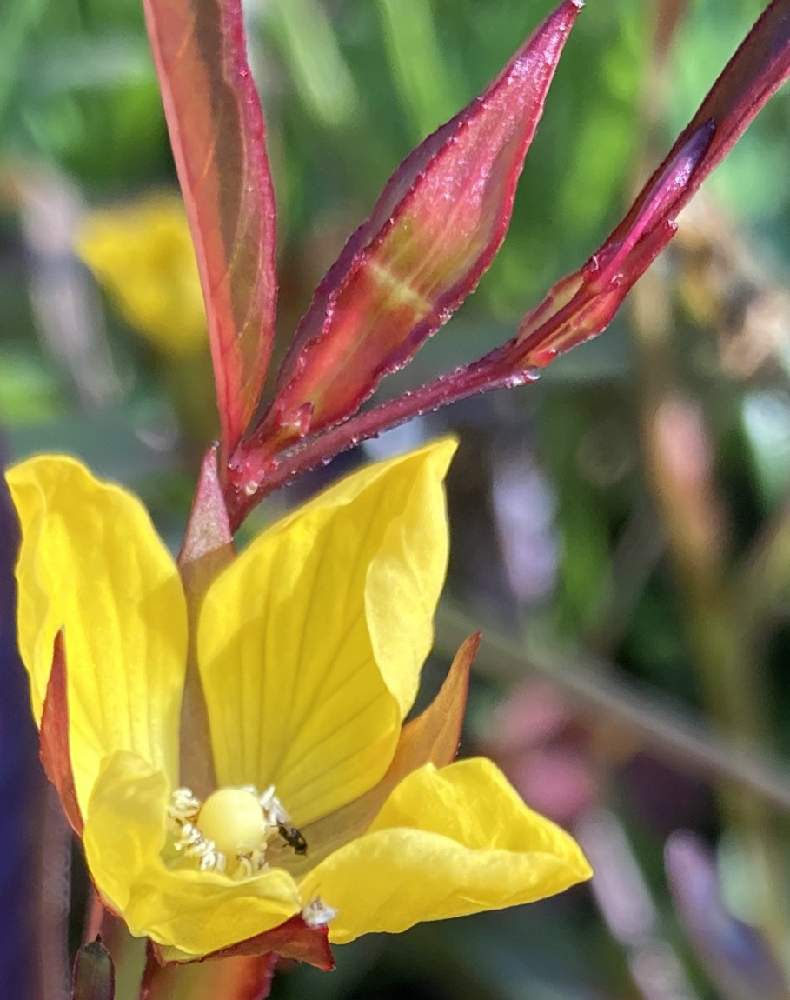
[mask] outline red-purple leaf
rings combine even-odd
[[[62,631],[57,633],[54,646],[52,667],[47,687],[40,726],[40,757],[44,771],[58,793],[66,818],[77,835],[81,837],[83,830],[83,820],[77,799],[71,762],[69,740],[69,718],[66,663]]]
[[[275,403],[252,440],[265,455],[353,413],[373,391],[381,378],[406,363],[429,335],[436,331],[475,287],[496,254],[509,226],[517,181],[539,120],[561,52],[582,5],[582,0],[565,0],[516,54],[496,80],[479,97],[427,139],[404,162],[386,186],[369,219],[355,232],[319,287],[280,372]]]
[[[442,376],[413,391],[353,417],[279,454],[266,466],[252,460],[236,462],[227,494],[232,524],[237,527],[255,503],[290,479],[364,440],[413,417],[475,394],[528,381],[561,353],[601,332],[609,324],[631,287],[676,233],[676,216],[770,98],[790,76],[790,0],[773,0],[750,32],[667,157],[640,194],[622,223],[581,269],[558,282],[539,305],[526,316],[516,337],[486,356]]]
[[[143,0],[148,30],[161,89],[170,138],[196,252],[207,316],[224,450],[229,455],[246,428],[259,401],[272,348],[276,302],[275,243],[275,202],[265,145],[265,123],[247,60],[241,0]]]
[[[703,182],[734,145],[763,106],[790,75],[790,0],[773,0],[753,28],[663,162],[637,198],[629,212],[597,253],[576,273],[560,282],[543,302],[525,318],[515,341],[506,347],[505,354],[512,365],[542,367],[559,354],[601,332],[608,325],[631,288],[676,232],[676,218]]]

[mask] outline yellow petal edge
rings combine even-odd
[[[422,665],[432,643],[434,613],[446,571],[448,542],[443,480],[456,444],[446,439],[403,456],[369,466],[349,476],[263,533],[215,580],[204,601],[198,631],[198,657],[207,703],[219,783],[274,785],[297,824],[303,825],[335,810],[373,787],[390,765],[403,717],[414,700]]]
[[[173,778],[176,774],[178,721],[187,644],[186,609],[181,585],[174,562],[160,540],[141,502],[118,486],[96,480],[81,462],[62,456],[43,456],[23,462],[8,471],[7,478],[23,536],[17,566],[18,598],[18,636],[21,655],[30,676],[31,703],[37,722],[40,718],[49,678],[55,635],[63,627],[68,679],[71,758],[78,798],[83,813],[102,759],[117,750],[132,750]]]
[[[332,942],[344,943],[368,932],[400,932],[421,921],[453,917],[535,901],[562,891],[592,875],[591,868],[573,838],[551,822],[530,810],[491,761],[474,757],[439,769],[430,763],[412,773],[397,786],[365,835],[343,846],[306,875],[301,886],[304,899],[316,893],[339,912],[329,929]]]
[[[273,868],[250,880],[236,881],[222,874],[205,871],[168,869],[160,856],[166,838],[165,817],[170,788],[166,776],[132,753],[119,752],[106,759],[94,788],[87,811],[84,835],[85,852],[91,872],[104,899],[123,916],[133,935],[152,937],[156,942],[198,957],[271,929],[298,913],[301,907],[294,881],[284,870]]]

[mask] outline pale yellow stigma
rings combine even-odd
[[[187,788],[176,789],[171,795],[168,811],[168,819],[172,838],[168,850],[172,852],[171,861],[179,858],[178,864],[191,863],[203,870],[223,873],[235,878],[247,878],[267,869],[266,852],[271,837],[278,836],[298,854],[306,854],[307,844],[301,832],[292,825],[290,818],[271,785],[262,794],[253,786],[229,787],[216,790],[203,803]]]
[[[201,806],[195,822],[202,835],[214,844],[217,850],[227,857],[232,857],[263,849],[272,829],[266,821],[259,800],[253,792],[239,788],[223,788],[212,793]]]

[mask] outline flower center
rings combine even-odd
[[[253,793],[245,789],[223,788],[211,794],[199,810],[196,824],[203,836],[214,843],[217,850],[228,856],[246,854],[265,846],[271,829],[267,823],[260,803]]]
[[[215,870],[239,878],[248,877],[267,868],[266,853],[268,842],[276,834],[298,854],[306,854],[307,844],[301,832],[292,825],[290,818],[271,785],[261,794],[253,786],[220,788],[202,802],[187,788],[181,788],[172,793],[168,810],[169,825],[173,836],[168,852],[174,862],[182,859],[196,864],[202,870]]]

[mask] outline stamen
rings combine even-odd
[[[203,840],[199,830],[192,823],[184,822],[180,828],[180,835],[174,846],[177,851],[184,852]]]
[[[265,849],[255,850],[237,855],[237,867],[235,873],[237,877],[250,877],[263,871],[269,867],[265,859]]]
[[[204,841],[205,850],[200,857],[200,870],[205,871],[216,871],[222,873],[226,871],[226,858],[224,853],[217,851],[215,845],[210,841]]]
[[[272,827],[276,827],[278,824],[290,822],[290,817],[277,797],[275,793],[275,787],[273,784],[268,786],[264,792],[260,794],[258,801],[266,817],[268,822]]]
[[[201,803],[189,788],[179,788],[172,793],[170,803],[168,810],[169,817],[176,822],[194,819],[199,811]]]
[[[266,850],[272,836],[276,831],[299,854],[306,853],[307,845],[303,836],[292,824],[289,815],[278,798],[272,784],[262,794],[253,786],[218,789],[202,802],[187,788],[179,788],[172,793],[167,813],[170,828],[174,836],[170,848],[184,859],[196,863],[200,870],[226,873],[235,878],[249,878],[267,869]]]
[[[307,926],[314,929],[327,925],[337,914],[336,910],[321,900],[320,896],[317,896],[302,909],[301,916]]]

